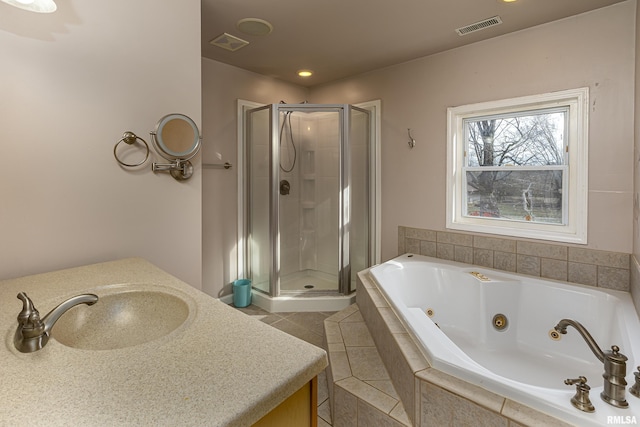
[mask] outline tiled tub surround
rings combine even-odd
[[[582,322],[605,351],[616,343],[628,358],[627,366],[635,368],[640,360],[640,324],[628,292],[611,290],[547,280],[419,255],[405,254],[370,269],[369,274],[393,310],[413,334],[432,367],[506,397],[578,425],[602,426],[611,417],[640,412],[640,399],[629,398],[629,409],[617,409],[596,398],[592,399],[597,412],[588,415],[576,410],[569,402],[576,390],[563,384],[563,380],[583,375],[590,379],[592,396],[598,396],[603,386],[603,364],[596,359],[578,333],[571,331],[559,341],[550,340],[548,332],[560,319],[567,318]],[[508,320],[508,327],[498,331],[491,318],[499,312]],[[627,369],[626,381],[634,384],[633,369]]]
[[[451,376],[431,367],[428,362],[369,276],[367,271],[358,273],[357,305],[387,370],[408,417],[415,426],[479,426],[502,427],[533,426],[555,427],[572,425],[494,393]]]
[[[354,304],[327,318],[324,322],[325,338],[325,348],[328,352],[330,364],[326,370],[329,399],[334,427],[372,426],[399,427],[412,425],[396,392],[392,382],[357,305]],[[321,407],[318,413],[322,413]]]
[[[439,231],[401,226],[398,229],[398,254],[412,253],[512,272],[545,278],[611,289],[626,291],[630,291],[630,254],[597,250],[572,246],[484,236],[463,233]]]

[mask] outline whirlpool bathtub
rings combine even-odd
[[[640,363],[640,323],[629,293],[547,280],[422,256],[407,254],[371,268],[370,273],[392,308],[413,336],[432,367],[456,377],[574,424],[601,426],[613,420],[640,420],[640,400],[627,391],[635,382],[633,372]],[[598,360],[576,329],[569,327],[566,334],[554,339],[551,332],[560,319],[571,319],[580,323],[588,330],[603,351],[616,344],[628,358],[626,380],[628,384],[626,396],[629,408],[615,408],[599,398],[603,388],[603,363]],[[564,379],[586,377],[591,388],[590,397],[596,412],[586,413],[573,407],[570,402],[576,387],[565,385]]]

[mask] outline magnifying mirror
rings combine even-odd
[[[201,138],[196,123],[190,118],[182,114],[170,114],[161,118],[157,124],[155,129],[151,134],[151,138],[158,154],[166,159],[175,162],[170,164],[161,164],[155,163],[151,166],[153,171],[169,171],[174,178],[180,180],[188,179],[192,175],[193,167],[189,161],[192,158],[198,153],[201,145]]]

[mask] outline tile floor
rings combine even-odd
[[[333,312],[302,312],[280,313],[270,313],[255,305],[251,305],[245,308],[237,308],[241,311],[248,315],[253,316],[265,323],[319,347],[323,348],[324,320],[335,313]],[[318,377],[318,427],[331,427],[331,421],[327,381],[324,370]]]

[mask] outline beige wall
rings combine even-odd
[[[127,129],[148,140],[148,133],[163,115],[175,112],[187,114],[201,124],[200,0],[144,2],[122,0],[96,1],[64,0],[54,14],[28,13],[0,2],[0,109],[3,115],[0,128],[3,178],[0,182],[0,279],[131,256],[142,256],[195,287],[201,287],[201,190],[200,157],[195,158],[196,174],[189,182],[179,183],[166,174],[153,175],[149,160],[144,169],[133,171],[121,169],[113,157],[113,147]]]
[[[237,125],[236,116],[237,100],[241,99],[264,104],[277,103],[281,100],[291,103],[301,102],[307,98],[307,89],[204,58],[202,62],[203,94],[202,103],[203,129],[203,163],[219,163],[227,161],[235,166],[231,169],[203,169],[202,187],[203,217],[203,290],[209,294],[216,297],[231,292],[230,283],[237,278],[237,168]]]
[[[637,310],[640,312],[640,267],[639,263],[640,257],[640,28],[637,27],[640,22],[640,8],[636,7],[636,30],[635,39],[636,43],[635,54],[635,118],[634,139],[635,143],[634,160],[634,193],[633,216],[633,253],[631,259],[631,293]]]
[[[314,103],[354,103],[382,99],[382,258],[387,259],[397,254],[397,229],[398,225],[437,230],[445,230],[446,107],[463,104],[528,95],[586,86],[590,87],[589,237],[588,248],[607,251],[631,253],[633,244],[633,148],[634,114],[635,0],[630,0],[607,8],[346,79],[308,90],[203,58],[203,117],[205,138],[203,156],[204,162],[236,161],[236,98],[265,103],[277,102],[281,99],[291,102],[307,99]],[[212,295],[229,294],[228,283],[236,278],[236,172],[205,169],[203,180],[203,288]],[[418,145],[412,150],[408,149],[406,128],[411,128]]]
[[[633,104],[635,21],[635,1],[631,0],[610,7],[373,72],[312,89],[309,97],[313,103],[355,103],[378,98],[382,99],[382,255],[384,260],[397,254],[397,225],[444,231],[445,223],[446,108],[450,106],[535,94],[586,86],[590,87],[589,209],[588,248],[630,253],[632,248],[633,138],[634,123]],[[411,128],[418,145],[412,150],[407,147],[407,128]]]

